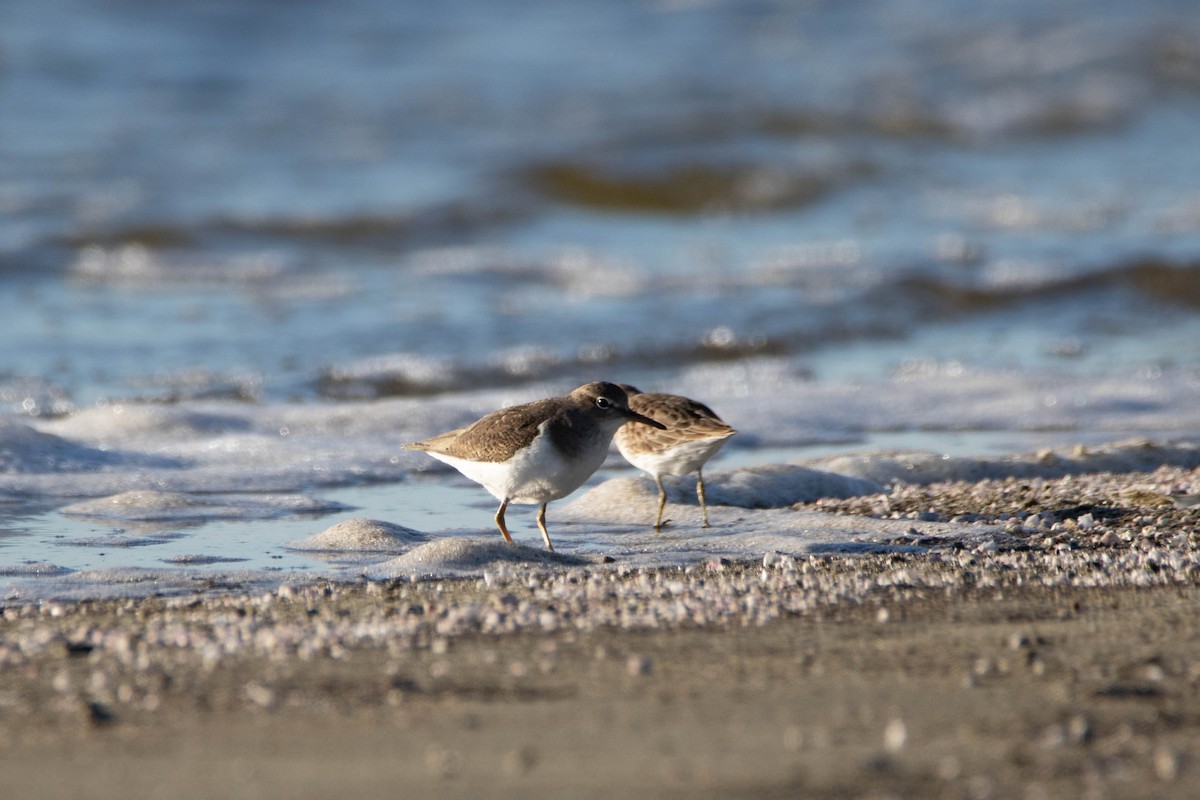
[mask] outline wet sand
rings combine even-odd
[[[254,596],[227,594],[6,607],[0,625],[0,795],[7,797],[325,797],[345,791],[358,796],[532,797],[1193,797],[1200,786],[1200,624],[1200,511],[1177,492],[1195,481],[1194,472],[1159,473],[906,487],[883,497],[812,503],[801,508],[851,514],[976,516],[1000,525],[995,543],[971,550],[935,544],[930,552],[794,558],[780,553],[746,565],[712,561],[683,570],[633,571],[616,564],[546,572],[511,570],[468,580],[313,586]]]

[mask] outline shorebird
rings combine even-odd
[[[622,385],[629,399],[630,408],[663,424],[653,428],[644,426],[624,425],[616,432],[615,441],[624,459],[654,477],[659,493],[659,505],[654,530],[661,530],[667,496],[662,480],[663,475],[685,476],[695,471],[698,476],[696,489],[703,516],[703,527],[709,527],[702,467],[736,431],[725,423],[706,405],[682,396],[662,393],[643,393],[630,385]]]
[[[626,423],[663,429],[664,425],[630,409],[625,391],[617,384],[593,381],[568,394],[502,409],[486,415],[474,423],[403,447],[422,451],[451,466],[501,500],[494,521],[506,541],[513,542],[504,519],[509,503],[540,504],[537,522],[548,551],[554,551],[545,523],[547,502],[565,497],[582,485],[603,463],[616,430]]]

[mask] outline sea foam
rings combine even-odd
[[[150,490],[132,490],[115,495],[71,504],[61,509],[62,513],[78,516],[135,521],[203,520],[226,519],[263,519],[296,514],[323,514],[343,510],[347,507],[342,504],[299,495],[243,495],[227,498],[216,496],[193,496],[182,493]]]

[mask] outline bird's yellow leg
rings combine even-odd
[[[660,476],[655,476],[656,483],[659,493],[659,503],[656,521],[654,528],[655,532],[661,530],[663,523],[662,517],[667,500],[667,496],[666,491]]]
[[[509,501],[506,498],[501,504],[494,518],[496,524],[505,540],[510,543],[513,541],[510,535],[505,522],[505,512]]]
[[[553,552],[554,550],[545,523],[546,507],[546,503],[542,503],[537,518],[537,523],[542,534],[548,551]]]

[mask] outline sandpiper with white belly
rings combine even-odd
[[[603,464],[616,430],[626,423],[653,428],[664,428],[662,424],[630,409],[625,391],[615,383],[595,382],[579,387],[566,396],[550,398],[498,410],[465,427],[404,446],[424,452],[448,464],[489,491],[500,503],[494,521],[507,542],[512,540],[504,519],[509,503],[540,504],[537,522],[548,550],[554,551],[545,523],[546,503],[567,496],[581,485]]]
[[[618,430],[615,439],[619,452],[634,466],[648,473],[655,479],[659,492],[659,506],[654,528],[659,531],[664,523],[662,518],[667,499],[662,480],[663,475],[683,476],[695,472],[698,476],[696,487],[703,518],[703,527],[709,527],[702,467],[736,431],[725,423],[706,405],[682,396],[663,393],[643,393],[631,386],[621,385],[629,399],[630,408],[663,424],[656,427],[625,425]]]

